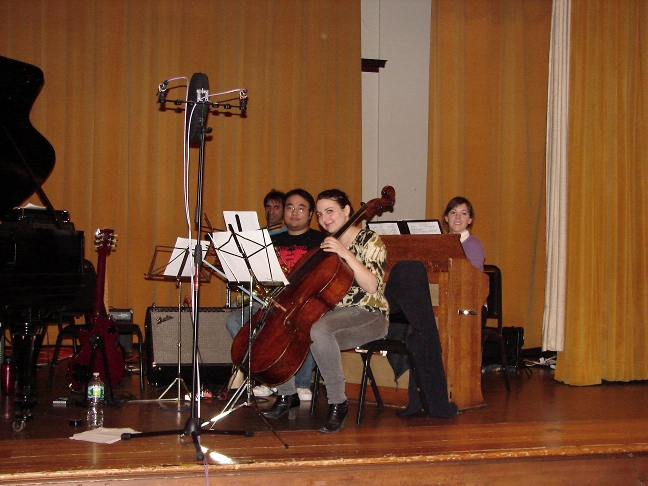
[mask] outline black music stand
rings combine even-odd
[[[180,406],[184,401],[184,396],[190,392],[181,375],[182,349],[182,309],[183,305],[182,294],[182,282],[190,279],[192,270],[190,255],[192,246],[197,241],[178,237],[174,247],[157,246],[147,274],[146,279],[167,281],[173,279],[178,290],[178,324],[177,347],[177,372],[174,380],[156,400],[142,400],[137,402],[156,401],[175,401],[178,405],[178,410],[186,409],[186,406]],[[201,268],[200,282],[209,282],[211,275],[207,270]],[[176,384],[177,390],[176,398],[164,398]],[[209,242],[205,241],[201,243],[203,260],[206,255]],[[166,258],[169,253],[168,261],[160,265],[159,261]]]
[[[253,290],[256,286],[277,288],[288,283],[279,262],[267,229],[260,229],[248,231],[241,231],[240,226],[237,233],[230,223],[228,232],[216,232],[210,235],[218,256],[229,282],[240,286],[247,278],[249,294],[253,295]],[[251,351],[254,335],[251,324],[249,327],[248,348],[244,359],[247,363],[248,372],[243,383],[228,401],[221,412],[201,425],[206,426],[211,423],[211,428],[220,419],[243,407],[251,407],[268,428],[286,448],[290,447],[277,434],[272,425],[260,412],[253,396],[251,370],[252,355]],[[250,321],[252,317],[252,298],[248,301]],[[238,404],[239,400],[245,394],[246,400]],[[234,369],[233,374],[238,371],[239,366]]]

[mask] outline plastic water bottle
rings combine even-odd
[[[87,394],[87,423],[90,428],[95,428],[102,427],[104,422],[104,384],[98,373],[95,372],[88,385]]]

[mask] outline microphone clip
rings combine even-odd
[[[196,95],[197,104],[198,103],[208,103],[209,101],[209,93],[208,89],[200,88],[196,90],[197,97]]]
[[[239,108],[242,112],[246,111],[247,107],[247,89],[242,89],[239,94],[240,103]]]
[[[164,82],[159,85],[158,93],[158,103],[162,104],[166,103],[166,88],[168,85],[169,80],[165,80]]]

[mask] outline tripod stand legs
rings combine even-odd
[[[180,402],[184,401],[185,394],[189,394],[189,390],[184,381],[179,374],[174,380],[164,391],[157,399],[159,401],[165,400],[166,401],[175,401]],[[177,385],[177,398],[164,398],[167,393],[175,386],[173,385]]]
[[[206,428],[211,423],[210,429],[211,431],[217,421],[225,417],[231,413],[243,407],[251,407],[260,419],[264,422],[266,426],[283,445],[286,449],[290,446],[281,439],[274,429],[274,425],[261,413],[254,398],[251,379],[247,374],[246,378],[225,405],[219,414],[213,417],[207,422],[201,425]],[[239,366],[235,366],[233,370],[233,376],[236,375],[240,368]],[[246,396],[245,400],[239,404],[238,403],[242,396]]]
[[[138,438],[161,436],[170,435],[177,435],[191,437],[194,446],[196,451],[196,460],[203,461],[205,457],[200,444],[200,435],[204,433],[210,434],[233,435],[243,435],[247,437],[253,437],[255,432],[244,430],[206,430],[201,428],[200,423],[200,419],[196,417],[189,417],[183,430],[172,430],[136,433],[122,433],[121,440],[128,440]]]
[[[177,277],[176,285],[178,289],[178,326],[177,349],[177,372],[176,377],[173,381],[158,398],[158,400],[168,400],[163,398],[177,383],[177,398],[175,399],[178,403],[182,402],[184,396],[183,391],[189,394],[189,390],[181,376],[182,339],[182,282],[179,274]],[[184,256],[184,260],[181,268],[183,268],[189,254],[189,249],[187,249]]]

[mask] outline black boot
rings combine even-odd
[[[298,394],[296,393],[291,395],[279,395],[273,405],[270,409],[261,411],[264,416],[270,419],[278,419],[286,413],[289,413],[289,419],[295,419],[300,405],[300,400]]]
[[[325,433],[332,433],[340,430],[344,426],[344,422],[348,412],[348,407],[346,399],[343,403],[339,404],[333,404],[329,405],[328,417],[326,423],[321,426],[319,431]]]

